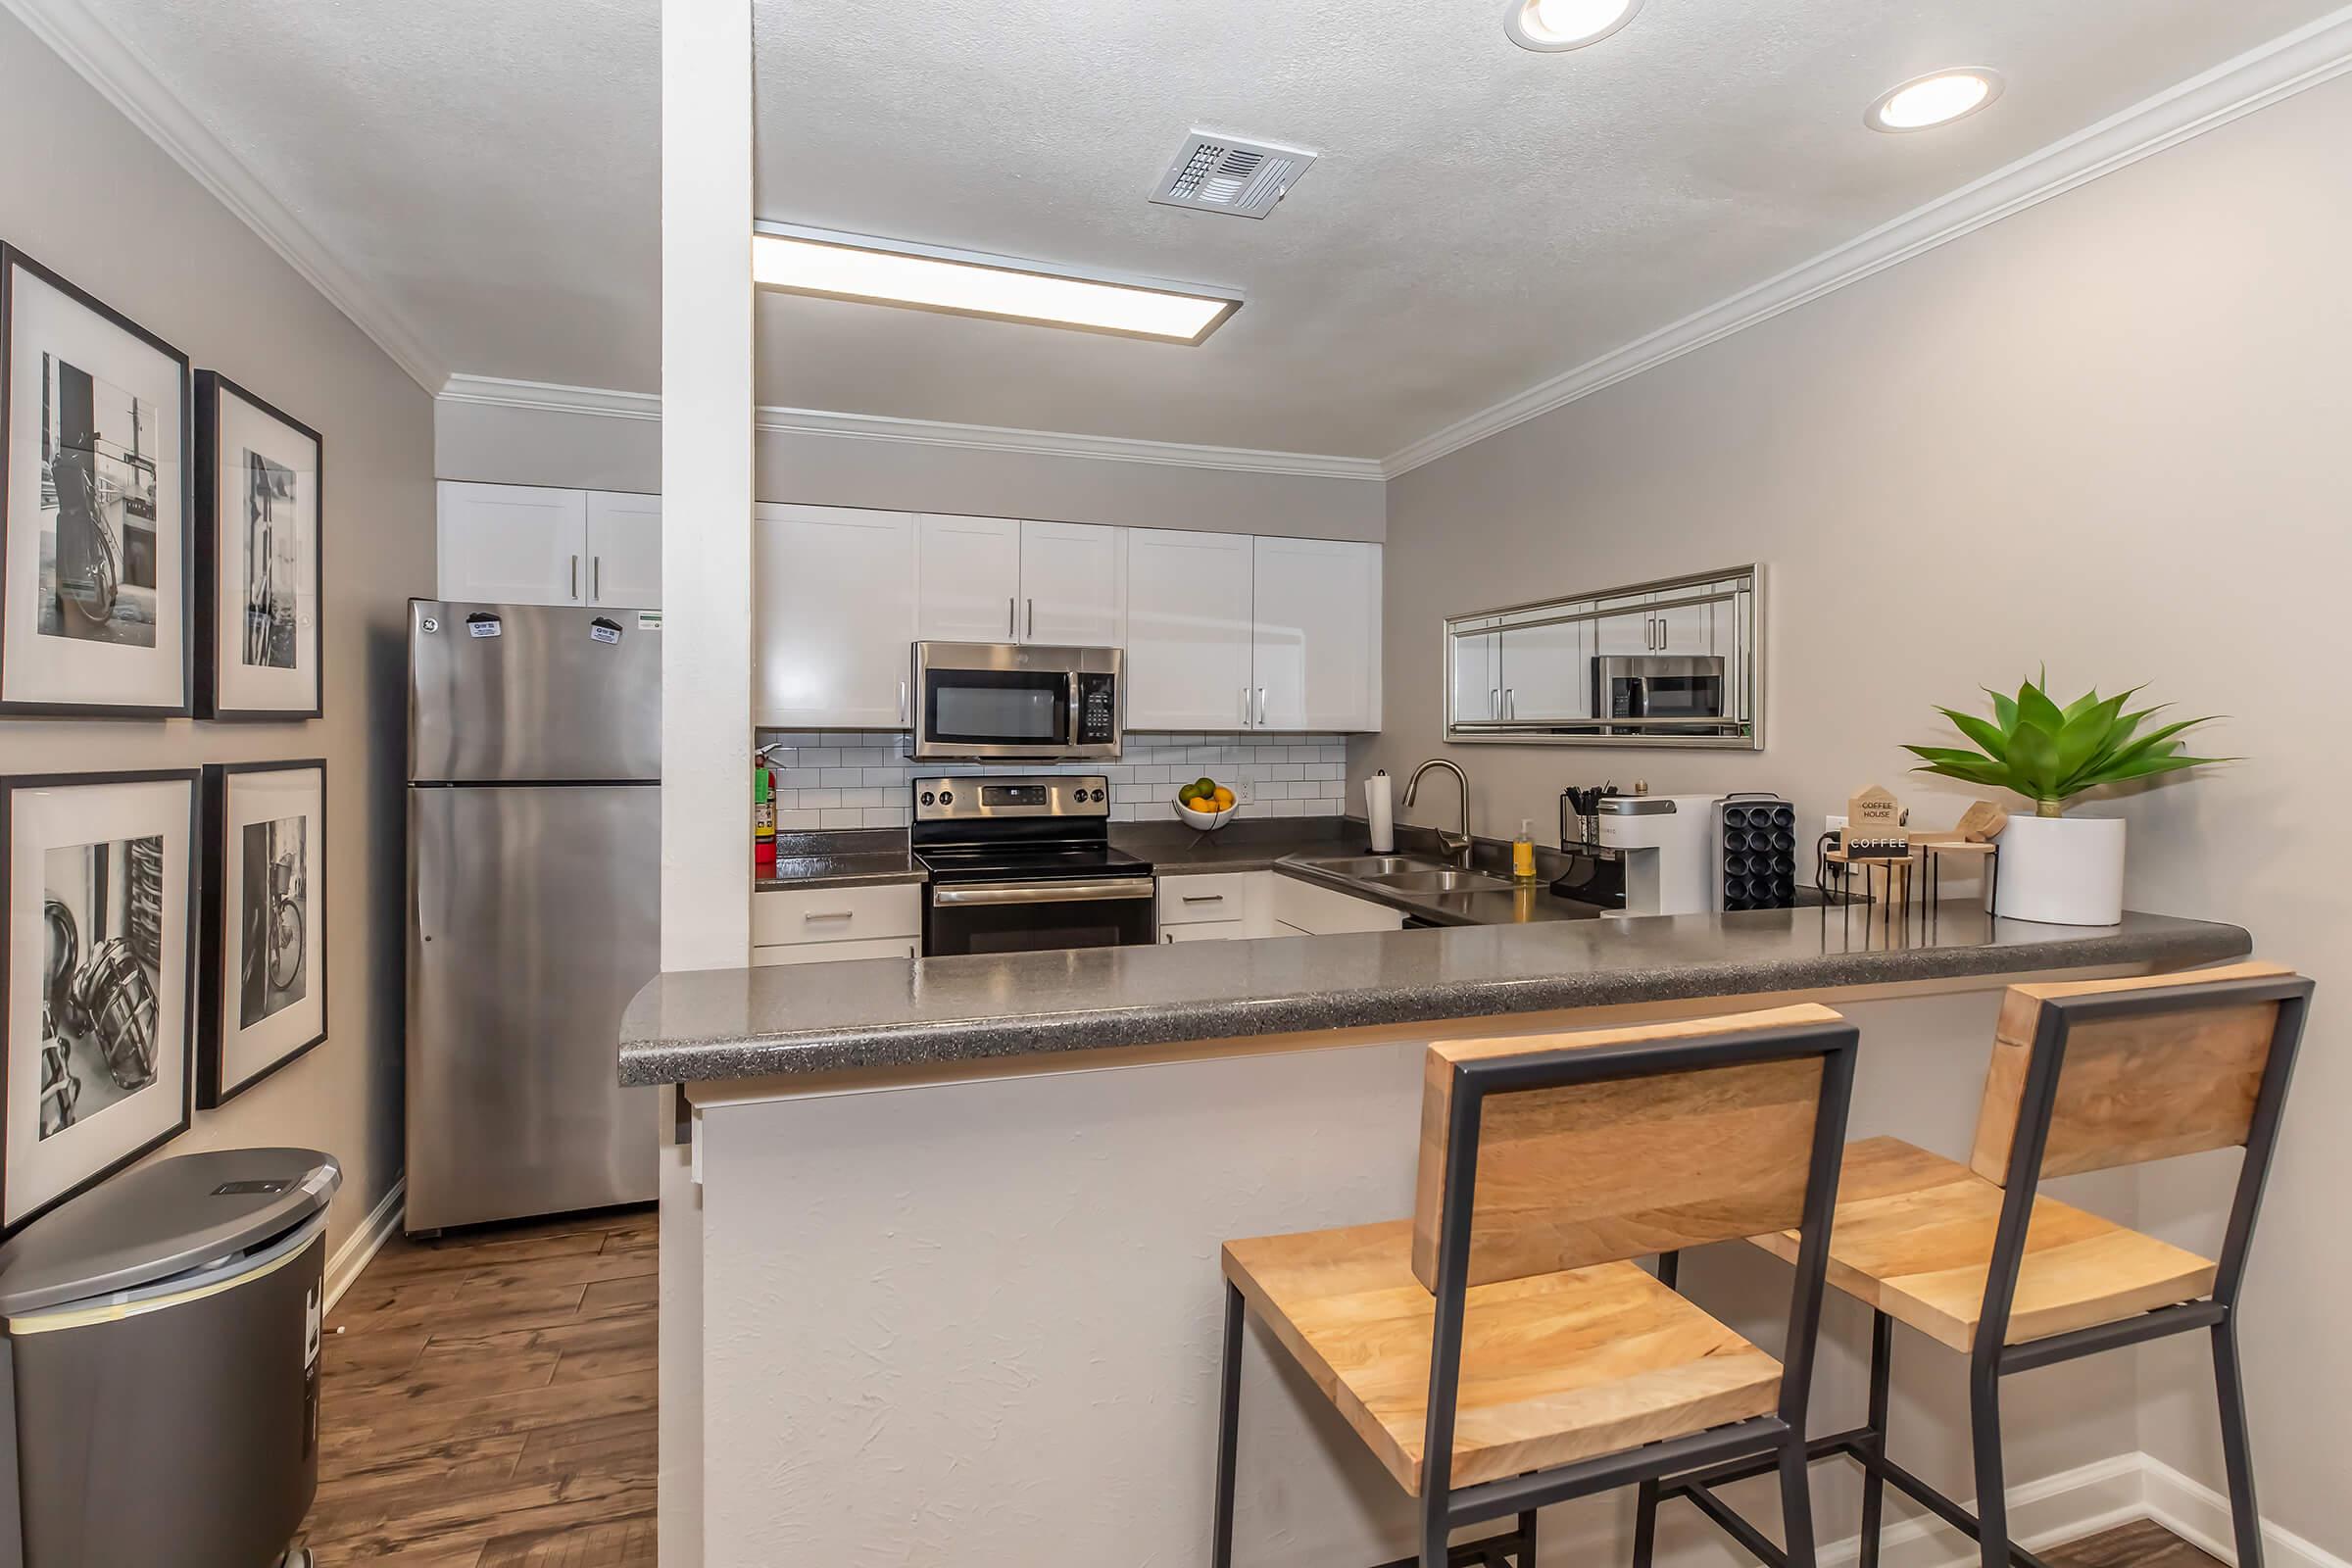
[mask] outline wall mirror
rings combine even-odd
[[[1445,623],[1447,741],[1761,750],[1763,746],[1761,568],[1752,564],[1452,617]]]

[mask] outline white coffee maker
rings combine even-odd
[[[1593,804],[1593,841],[1605,850],[1615,851],[1624,867],[1625,914],[1674,914],[1702,912],[1709,908],[1710,840],[1716,795],[1606,795]]]

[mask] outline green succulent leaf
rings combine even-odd
[[[1974,749],[1941,745],[1909,745],[1903,748],[1921,760],[1915,770],[2016,793],[2037,803],[2061,803],[2089,789],[2236,759],[2182,756],[2182,734],[2213,720],[2208,716],[2175,721],[2141,732],[2165,705],[2125,711],[2125,706],[2144,688],[2135,686],[2104,698],[2094,688],[2061,707],[2048,695],[2046,673],[2023,683],[2014,697],[1984,687],[1992,709],[1992,719],[1947,708],[1936,709]]]

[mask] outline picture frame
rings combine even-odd
[[[0,777],[0,1238],[11,1234],[187,1130],[192,1122],[200,775],[189,769]]]
[[[322,586],[323,441],[318,432],[213,369],[195,373],[195,713],[214,720],[296,721],[322,716]]]
[[[193,712],[192,398],[187,355],[13,246],[0,241],[0,714],[123,718],[188,716]]]
[[[326,763],[317,759],[208,764],[204,769],[201,882],[205,890],[197,957],[197,1108],[216,1109],[323,1043],[327,1036],[326,886]]]

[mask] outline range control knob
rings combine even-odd
[[[956,800],[953,791],[941,791],[939,797],[939,803],[943,806],[952,806]]]
[[[936,802],[936,797],[933,792],[925,791],[920,797],[920,804],[926,807],[933,806]]]

